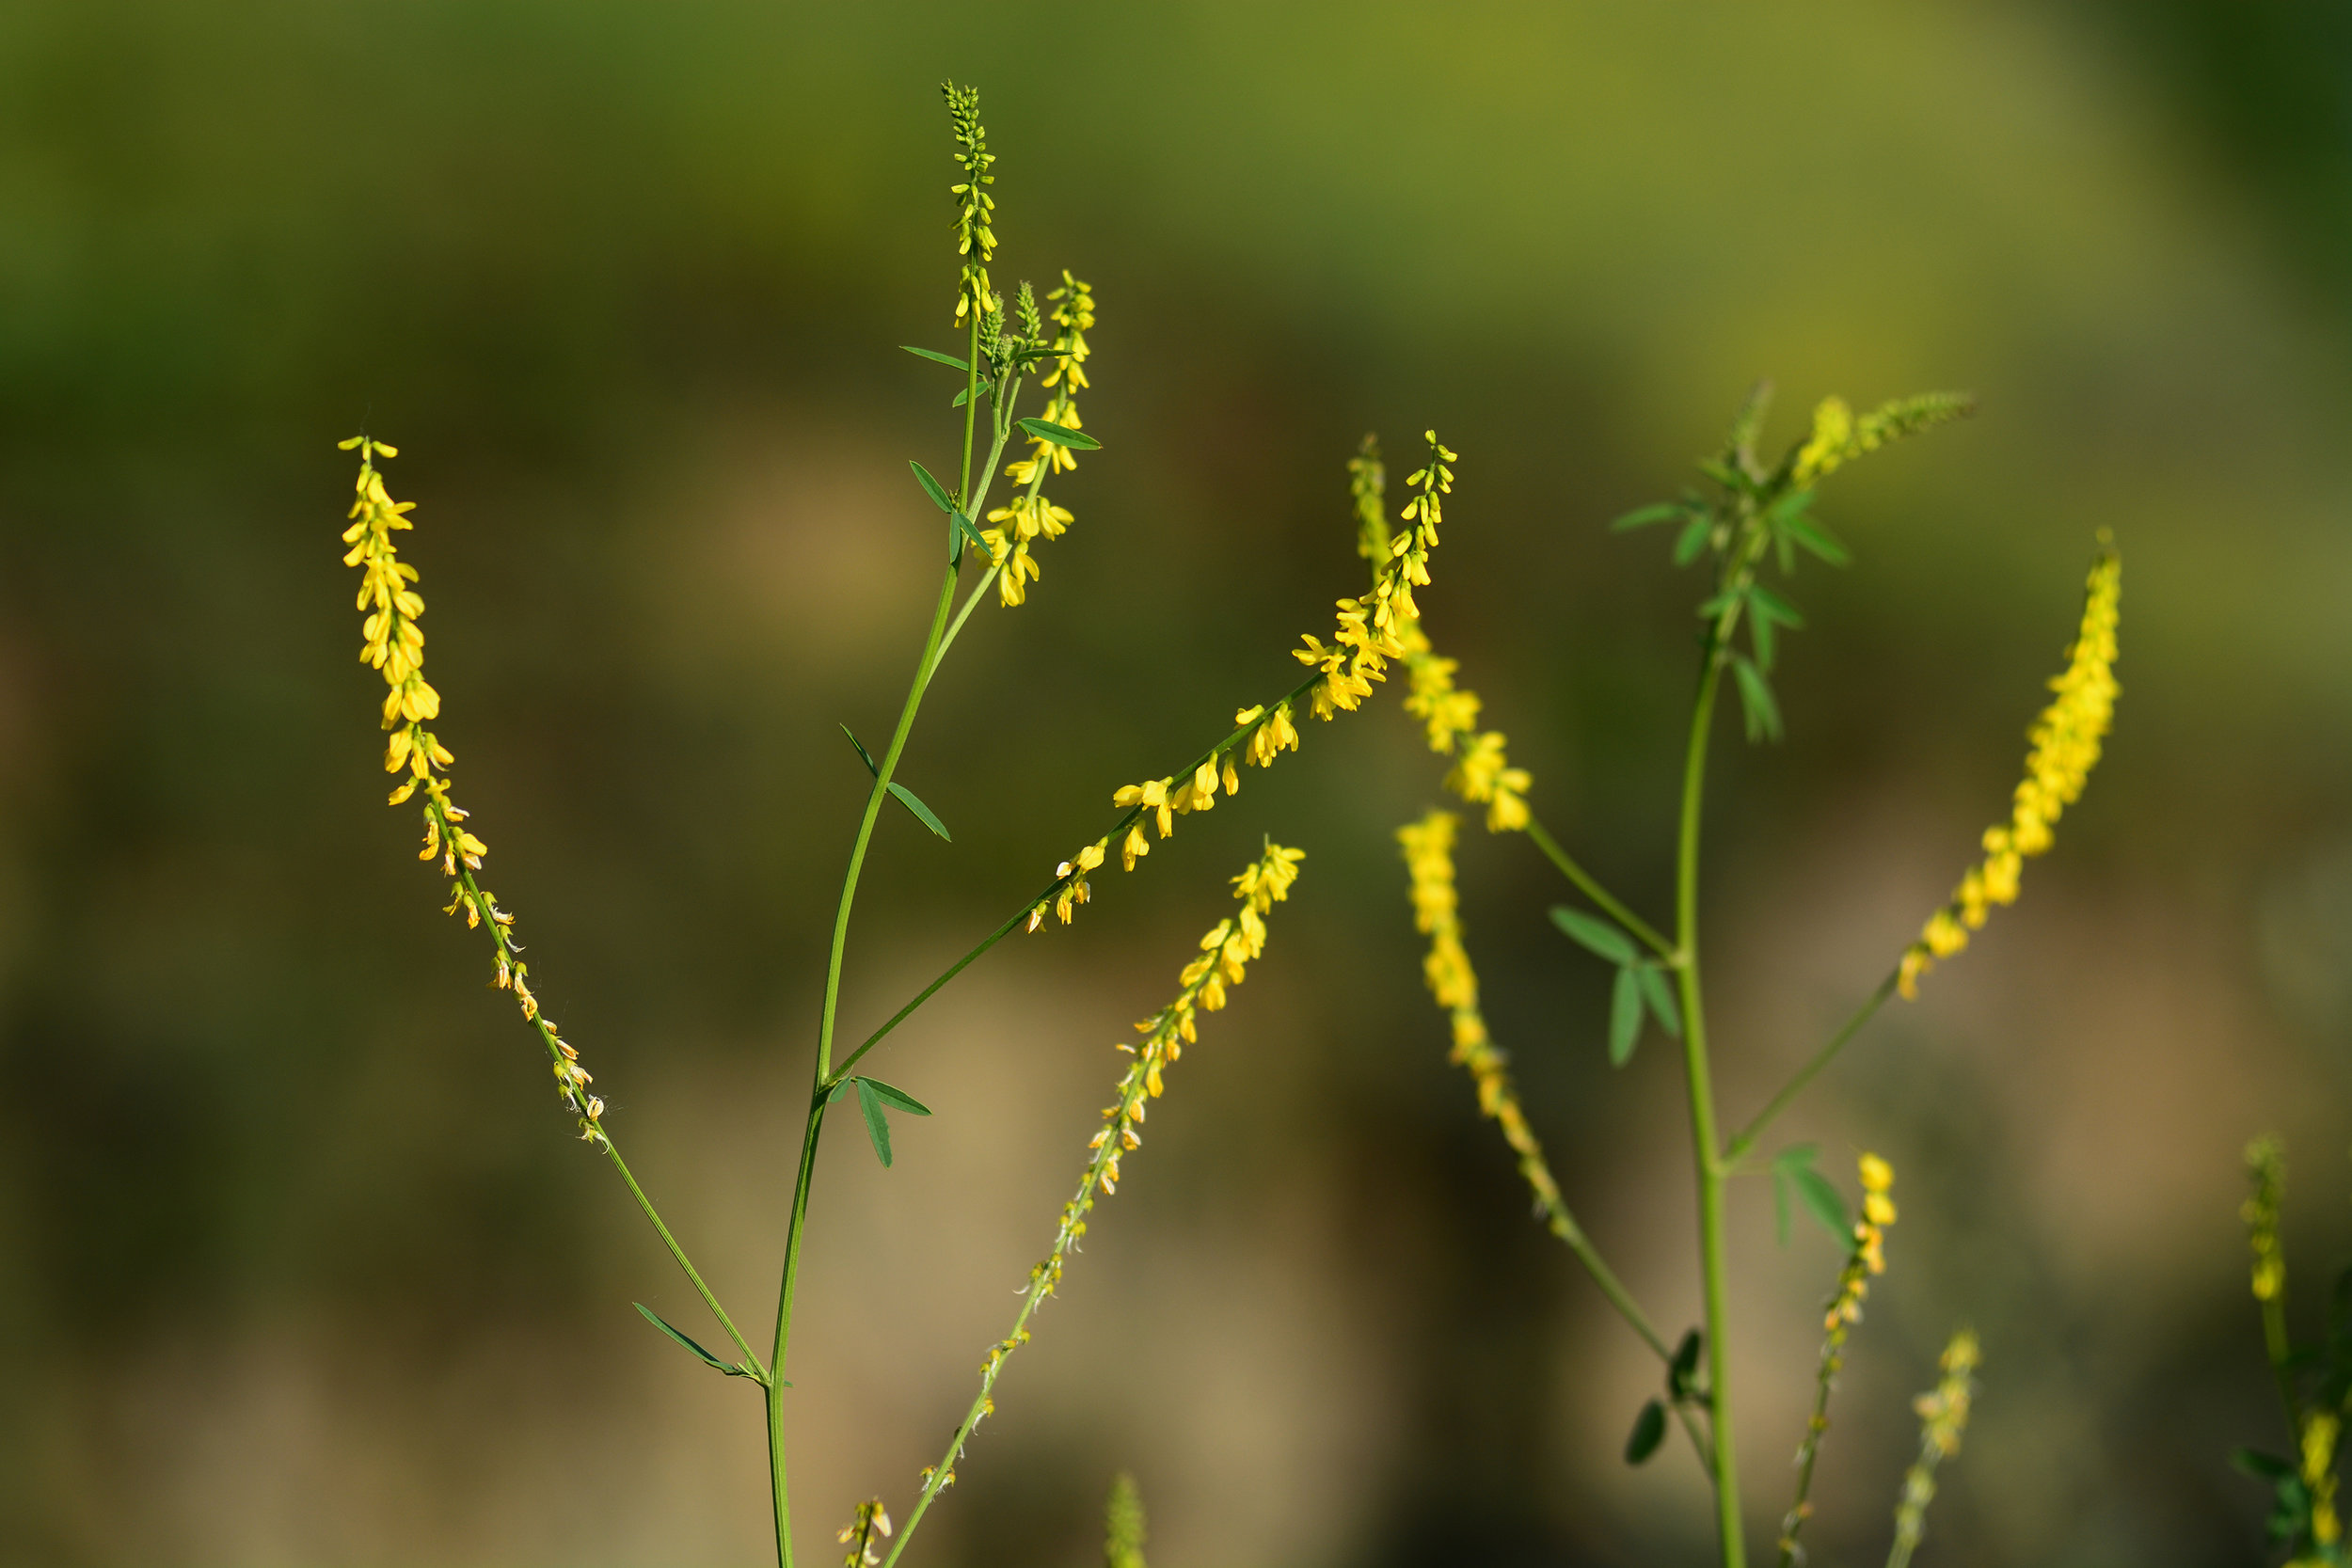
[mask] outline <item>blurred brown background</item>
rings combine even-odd
[[[1696,580],[1613,515],[1679,486],[1759,373],[1784,389],[1778,436],[1820,396],[1964,386],[1978,420],[1870,461],[1824,493],[1860,559],[1791,589],[1812,623],[1786,657],[1787,745],[1751,752],[1727,726],[1710,814],[1709,937],[1727,1115],[1740,1117],[1885,967],[2003,807],[2095,530],[2127,553],[2120,729],[2020,906],[1892,1013],[1790,1118],[1846,1179],[1855,1148],[1900,1173],[1892,1270],[1871,1298],[1828,1439],[1816,1561],[1874,1562],[1944,1336],[1973,1321],[1986,1343],[1985,1393],[1922,1562],[2164,1565],[2257,1561],[2264,1498],[2224,1459],[2278,1443],[2246,1295],[2237,1148],[2249,1132],[2289,1135],[2300,1307],[2352,1246],[2352,27],[2340,5],[1201,6],[988,11],[477,0],[477,4],[77,4],[0,9],[0,1555],[11,1563],[756,1562],[768,1529],[755,1401],[665,1345],[628,1309],[644,1299],[699,1332],[700,1313],[607,1170],[564,1132],[478,941],[439,918],[406,812],[387,812],[348,573],[337,562],[351,462],[332,449],[362,425],[401,445],[460,798],[646,1183],[746,1323],[764,1323],[834,890],[865,782],[834,722],[886,733],[930,593],[937,522],[902,468],[952,457],[946,374],[892,346],[948,343],[946,74],[977,82],[999,157],[1000,278],[1064,266],[1099,289],[1093,397],[1104,452],[1059,490],[1080,519],[1019,612],[978,615],[934,689],[902,775],[957,831],[951,848],[889,816],[859,911],[846,1006],[851,1030],[881,1017],[1100,829],[1113,787],[1186,757],[1296,668],[1283,655],[1356,582],[1342,465],[1359,434],[1437,426],[1462,454],[1430,629],[1534,770],[1539,811],[1637,905],[1666,900],[1672,793]],[[1435,799],[1438,771],[1390,696],[948,990],[873,1059],[938,1110],[886,1173],[837,1128],[823,1166],[791,1369],[802,1551],[877,1490],[902,1512],[1004,1328],[1120,1060],[1109,1050],[1225,905],[1224,879],[1270,833],[1311,852],[1271,951],[1196,1050],[917,1550],[930,1563],[1089,1561],[1110,1472],[1130,1466],[1164,1567],[1697,1561],[1706,1552],[1699,1479],[1685,1454],[1629,1473],[1617,1458],[1653,1370],[1543,1235],[1420,990],[1390,832]],[[1613,1074],[1601,1049],[1606,977],[1541,912],[1563,891],[1531,849],[1474,833],[1462,855],[1472,951],[1574,1202],[1663,1322],[1696,1311],[1677,1072],[1656,1042]],[[1803,1225],[1784,1251],[1761,1183],[1735,1209],[1750,1511],[1761,1544],[1786,1498],[1834,1247]]]

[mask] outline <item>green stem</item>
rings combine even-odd
[[[1677,956],[1676,946],[1604,888],[1559,845],[1550,833],[1532,815],[1524,832],[1539,849],[1589,899],[1670,962]]]
[[[970,493],[973,442],[978,387],[978,333],[980,303],[976,299],[973,305],[973,316],[970,327],[967,356],[967,387],[964,404],[964,424],[959,485],[956,497],[961,507]]]
[[[826,1101],[821,1093],[814,1098],[809,1111],[795,1182],[779,1291],[779,1302],[765,1403],[767,1435],[771,1459],[773,1515],[779,1568],[792,1568],[786,1436],[783,1419],[784,1368],[787,1352],[797,1275],[815,1164]]]
[[[1677,947],[1685,959],[1677,973],[1683,1014],[1687,1085],[1700,1209],[1700,1236],[1705,1293],[1705,1336],[1716,1511],[1723,1568],[1745,1568],[1727,1351],[1727,1283],[1724,1212],[1725,1168],[1720,1155],[1699,976],[1697,929],[1697,872],[1707,751],[1725,644],[1713,639],[1694,705],[1687,751],[1677,864]]]
[[[1747,1153],[1767,1128],[1830,1062],[1896,991],[1899,971],[1891,972],[1866,1001],[1727,1146],[1723,1156],[1725,1165],[1734,1164]]]
[[[857,1060],[906,1020],[943,987],[1001,940],[1025,924],[1030,916],[1079,874],[1075,868],[1050,880],[1037,896],[1029,900],[978,943],[940,974],[847,1056],[820,1086],[827,1088],[841,1079]],[[1255,721],[1239,726],[1169,778],[1186,777],[1203,764],[1219,759],[1258,726]],[[1151,809],[1138,804],[1120,816],[1104,836],[1104,842],[1115,840]],[[1263,705],[1268,714],[1282,703],[1294,703],[1323,677],[1317,672],[1275,703]]]
[[[764,1381],[770,1376],[636,1180],[602,1126],[596,1126],[596,1139],[663,1243],[723,1328]],[[471,867],[459,862],[455,873],[466,902],[470,905],[506,961],[520,970],[519,949],[515,945],[506,925],[499,919],[491,898],[481,890]],[[528,1019],[552,1061],[564,1061],[563,1047],[544,1011],[534,1011]],[[440,800],[428,798],[428,805],[443,842],[455,845],[457,831]]]

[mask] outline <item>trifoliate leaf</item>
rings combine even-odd
[[[1618,969],[1613,988],[1609,1040],[1610,1058],[1613,1066],[1622,1068],[1639,1044],[1644,1006],[1640,985],[1636,977],[1637,966],[1626,965]]]
[[[1033,416],[1016,421],[1020,428],[1035,438],[1079,450],[1100,450],[1101,442],[1084,433]]]
[[[1549,911],[1549,917],[1556,927],[1574,941],[1606,960],[1622,966],[1633,962],[1638,954],[1631,939],[1613,924],[1565,906],[1556,906]]]
[[[1666,1430],[1666,1413],[1660,1402],[1653,1399],[1646,1402],[1638,1415],[1625,1448],[1624,1456],[1627,1464],[1638,1466],[1650,1458],[1661,1445]]]

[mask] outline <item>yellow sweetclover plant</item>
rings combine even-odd
[[[476,879],[488,850],[449,792],[453,754],[436,735],[441,698],[425,678],[419,571],[400,557],[396,535],[411,529],[412,503],[392,499],[377,463],[398,452],[365,434],[341,443],[360,460],[344,561],[361,571],[362,659],[383,676],[387,770],[401,775],[391,804],[421,800],[425,859],[451,880],[449,911],[490,936],[495,985],[511,992],[544,1050],[577,1132],[610,1162],[737,1354],[724,1358],[641,1305],[647,1321],[711,1369],[758,1388],[764,1409],[777,1562],[792,1563],[786,1367],[818,1142],[829,1109],[853,1105],[882,1164],[892,1164],[892,1117],[931,1114],[913,1094],[852,1069],[948,981],[1015,929],[1040,930],[1050,911],[1064,925],[1091,895],[1087,878],[1116,850],[1130,872],[1150,850],[1147,825],[1167,840],[1176,818],[1238,791],[1240,763],[1264,767],[1300,744],[1299,720],[1358,709],[1418,638],[1415,589],[1426,585],[1455,456],[1434,436],[1393,538],[1385,526],[1371,591],[1341,601],[1331,641],[1304,638],[1307,676],[1273,700],[1238,710],[1231,732],[1169,774],[1114,791],[1112,827],[1057,867],[1052,880],[852,1049],[837,1050],[838,1006],[852,909],[866,853],[888,799],[944,840],[946,825],[896,776],[928,687],[978,604],[993,587],[1000,607],[1020,607],[1040,575],[1034,546],[1066,534],[1074,515],[1043,488],[1101,445],[1079,419],[1097,308],[1093,288],[1066,269],[1042,300],[1023,281],[1009,307],[990,279],[997,245],[993,166],[976,90],[944,85],[960,179],[950,186],[959,272],[952,322],[964,333],[961,355],[909,344],[906,351],[961,372],[961,452],[952,485],[912,460],[913,481],[944,516],[945,564],[919,657],[894,731],[878,756],[848,736],[872,780],[837,898],[795,1185],[785,1230],[773,1335],[764,1359],[739,1329],[622,1159],[592,1075],[543,1009],[509,913]],[[1143,1022],[1074,1194],[1058,1214],[1048,1253],[1030,1272],[1012,1330],[986,1353],[979,1393],[897,1533],[882,1497],[861,1503],[837,1536],[847,1568],[895,1565],[956,1468],[973,1429],[993,1410],[993,1389],[1040,1307],[1056,1293],[1099,1196],[1112,1194],[1170,1067],[1265,949],[1271,909],[1289,895],[1304,853],[1271,843],[1233,880],[1238,907],[1210,930],[1181,972],[1176,998]],[[1025,382],[1046,394],[1040,414],[1019,414]],[[1001,471],[1016,490],[991,509],[991,481]],[[1140,1563],[1140,1512],[1136,1504],[1126,1554]]]
[[[1764,578],[1768,564],[1791,577],[1803,556],[1842,567],[1849,552],[1812,513],[1819,484],[1852,460],[1969,411],[1966,396],[1941,392],[1897,400],[1858,417],[1836,397],[1818,405],[1807,436],[1772,462],[1756,453],[1770,388],[1759,387],[1735,420],[1722,450],[1700,466],[1711,487],[1619,518],[1619,531],[1673,523],[1675,564],[1708,563],[1711,588],[1697,609],[1701,648],[1682,772],[1672,921],[1648,923],[1570,856],[1532,810],[1533,778],[1510,763],[1504,735],[1480,726],[1485,705],[1417,623],[1400,639],[1412,688],[1406,703],[1434,752],[1453,758],[1442,786],[1483,812],[1489,832],[1523,834],[1590,904],[1550,911],[1564,935],[1614,968],[1607,1037],[1612,1061],[1623,1066],[1651,1026],[1680,1044],[1696,1183],[1703,1323],[1671,1348],[1571,1215],[1480,1011],[1477,979],[1464,944],[1452,855],[1458,819],[1437,811],[1400,830],[1416,926],[1429,940],[1424,977],[1452,1025],[1452,1059],[1470,1071],[1481,1113],[1498,1123],[1544,1218],[1664,1368],[1664,1391],[1642,1409],[1626,1453],[1638,1464],[1660,1446],[1670,1410],[1680,1421],[1711,1482],[1721,1563],[1729,1568],[1746,1563],[1730,1369],[1724,1194],[1730,1178],[1754,1170],[1771,1176],[1784,1234],[1791,1193],[1851,1248],[1830,1306],[1814,1411],[1800,1455],[1799,1497],[1782,1522],[1781,1563],[1795,1564],[1831,1380],[1894,1216],[1891,1168],[1872,1155],[1861,1159],[1862,1217],[1851,1221],[1836,1187],[1813,1167],[1814,1148],[1799,1145],[1758,1166],[1749,1157],[1767,1128],[1892,996],[1910,997],[1934,961],[1959,952],[1994,907],[2015,900],[2023,861],[2048,850],[2060,814],[2080,797],[2113,717],[2121,561],[2105,532],[2089,577],[2081,622],[2049,705],[2030,731],[2032,750],[2008,821],[1984,834],[1984,855],[1861,1006],[1740,1131],[1725,1138],[1718,1122],[1702,976],[1697,866],[1708,760],[1719,695],[1730,684],[1750,742],[1778,739],[1783,724],[1772,680],[1780,637],[1804,626],[1802,615]],[[1380,453],[1370,438],[1349,470],[1361,547],[1376,556],[1383,541]],[[1936,1440],[1956,1447],[1976,1354],[1972,1338],[1950,1353]],[[1906,1557],[1932,1481],[1912,1488],[1898,1555]]]

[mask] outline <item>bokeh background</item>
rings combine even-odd
[[[2261,1129],[2288,1136],[2299,1317],[2352,1243],[2352,24],[2341,6],[2180,0],[1899,6],[1203,5],[995,11],[701,3],[71,4],[0,8],[0,1558],[28,1564],[757,1563],[767,1528],[759,1425],[744,1386],[707,1377],[628,1308],[704,1321],[609,1171],[567,1139],[535,1050],[383,804],[349,572],[338,563],[351,461],[332,449],[362,426],[403,446],[460,797],[636,1165],[739,1317],[765,1321],[834,891],[866,778],[834,728],[886,733],[931,592],[938,522],[903,470],[952,457],[947,375],[896,350],[951,341],[944,75],[979,84],[993,146],[1005,280],[1081,273],[1102,303],[1089,424],[1104,441],[1019,612],[979,614],[935,688],[902,775],[956,830],[952,848],[887,816],[858,913],[849,1022],[878,1020],[1091,837],[1115,785],[1169,768],[1281,688],[1299,632],[1354,590],[1343,461],[1369,428],[1404,458],[1433,423],[1463,455],[1427,623],[1534,771],[1540,811],[1638,906],[1664,898],[1695,583],[1609,517],[1689,479],[1759,374],[1778,378],[1783,438],[1819,395],[1977,390],[1977,420],[1869,461],[1822,508],[1860,558],[1788,591],[1811,617],[1785,657],[1785,745],[1749,750],[1727,724],[1709,812],[1708,937],[1726,1113],[1737,1118],[1873,983],[2003,808],[2093,533],[2112,527],[2126,557],[2123,698],[2110,756],[2021,904],[1891,1012],[1786,1126],[1843,1178],[1861,1147],[1901,1173],[1892,1270],[1870,1298],[1819,1482],[1816,1561],[1878,1561],[1913,1419],[1949,1329],[1980,1329],[1986,1390],[1922,1561],[2164,1565],[2259,1558],[2264,1497],[2225,1465],[2280,1437],[2246,1294],[2238,1151]],[[1189,1053],[918,1551],[928,1562],[1079,1564],[1112,1470],[1138,1472],[1156,1562],[1196,1567],[1657,1562],[1705,1557],[1703,1494],[1686,1454],[1629,1472],[1618,1450],[1653,1368],[1527,1216],[1509,1161],[1444,1058],[1389,834],[1436,799],[1439,769],[1390,696],[1186,828],[1073,927],[999,950],[873,1060],[938,1110],[885,1174],[851,1132],[824,1149],[792,1376],[804,1553],[879,1491],[902,1512],[1004,1328],[1120,1060],[1107,1048],[1163,998],[1225,880],[1268,832],[1310,851],[1267,958]],[[1473,953],[1570,1197],[1655,1314],[1695,1314],[1688,1179],[1672,1053],[1613,1072],[1601,1049],[1606,975],[1546,924],[1562,889],[1525,844],[1472,833],[1462,857]],[[1750,1518],[1761,1541],[1786,1503],[1829,1241],[1801,1227],[1784,1249],[1761,1184],[1735,1207]]]

